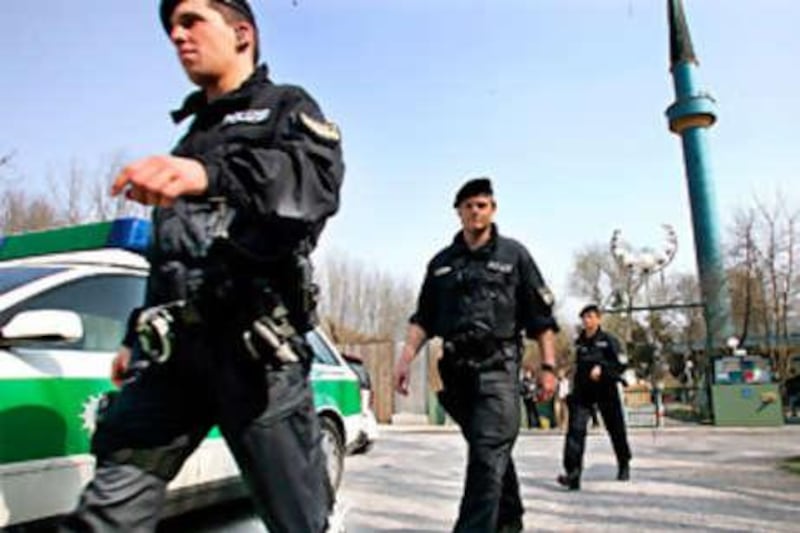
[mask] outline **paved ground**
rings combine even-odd
[[[775,467],[780,458],[800,454],[800,426],[791,426],[777,429],[729,429],[697,427],[656,430],[634,430],[630,439],[635,457],[631,483],[613,481],[617,469],[606,434],[595,430],[589,438],[583,490],[577,493],[562,491],[553,481],[559,470],[563,436],[555,432],[523,433],[514,450],[526,509],[526,531],[660,531],[683,530],[728,531],[800,531],[800,479]],[[466,449],[459,434],[449,431],[430,431],[390,428],[382,432],[381,440],[368,455],[348,458],[341,496],[350,508],[347,517],[348,532],[385,531],[447,531],[452,527],[461,491]]]

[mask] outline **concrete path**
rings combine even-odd
[[[632,430],[631,441],[634,457],[631,483],[614,481],[616,467],[610,443],[602,430],[593,430],[587,442],[586,468],[581,492],[565,492],[553,482],[560,469],[563,436],[557,432],[522,432],[514,453],[526,509],[526,531],[800,531],[800,477],[780,470],[776,465],[781,458],[800,455],[800,426],[764,429],[728,429],[694,426],[656,430]],[[341,495],[349,510],[346,521],[348,533],[375,531],[449,531],[453,525],[460,497],[465,460],[465,446],[459,434],[450,429],[394,428],[386,428],[374,449],[366,455],[348,458]]]

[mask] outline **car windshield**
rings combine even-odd
[[[10,291],[23,285],[44,277],[57,273],[64,270],[63,268],[47,267],[10,267],[6,268],[0,268],[0,296]]]

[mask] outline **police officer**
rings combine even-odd
[[[558,482],[571,490],[579,490],[588,421],[596,405],[599,409],[613,445],[618,465],[617,480],[626,481],[630,478],[629,463],[632,455],[628,444],[618,384],[624,382],[622,375],[625,368],[619,357],[621,352],[619,341],[601,328],[601,313],[597,305],[589,304],[580,311],[583,329],[575,343],[576,355],[576,369],[573,392],[568,399],[569,423],[565,444],[563,462],[565,473],[558,477]]]
[[[550,399],[555,389],[554,362],[557,325],[552,313],[553,298],[528,251],[518,242],[501,236],[492,221],[497,208],[490,179],[480,178],[466,182],[456,194],[454,205],[463,226],[450,245],[438,253],[429,263],[418,301],[418,308],[411,318],[404,347],[395,368],[395,387],[400,394],[407,394],[412,360],[428,338],[443,338],[444,354],[438,365],[444,387],[438,396],[444,408],[459,425],[469,448],[465,486],[455,532],[521,531],[523,510],[517,478],[511,454],[520,427],[519,374],[523,330],[540,345],[543,363],[539,376],[540,399]]]
[[[536,381],[532,373],[528,368],[522,371],[521,384],[521,393],[526,413],[527,423],[529,428],[540,428],[540,416],[537,404],[537,388]]]
[[[198,88],[173,115],[176,122],[193,117],[187,132],[170,155],[149,156],[126,166],[114,180],[111,192],[155,208],[151,268],[145,307],[131,316],[131,327],[115,360],[112,375],[125,383],[100,414],[92,446],[98,466],[75,511],[62,525],[69,531],[153,531],[164,500],[166,486],[214,424],[218,426],[239,466],[260,516],[271,532],[323,532],[334,496],[327,478],[319,428],[308,379],[312,353],[301,336],[313,323],[313,289],[308,258],[328,217],[337,212],[343,169],[338,129],[326,120],[314,100],[299,87],[272,84],[265,66],[258,66],[258,41],[255,17],[246,0],[161,0],[160,18],[188,77]]]

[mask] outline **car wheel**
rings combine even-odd
[[[322,440],[321,444],[323,453],[325,457],[329,480],[335,492],[338,490],[342,477],[344,466],[345,449],[343,436],[335,421],[326,416],[321,416],[320,421]]]
[[[355,445],[350,453],[353,455],[364,454],[370,451],[374,445],[374,441],[370,441],[365,434],[361,434],[356,445]]]

